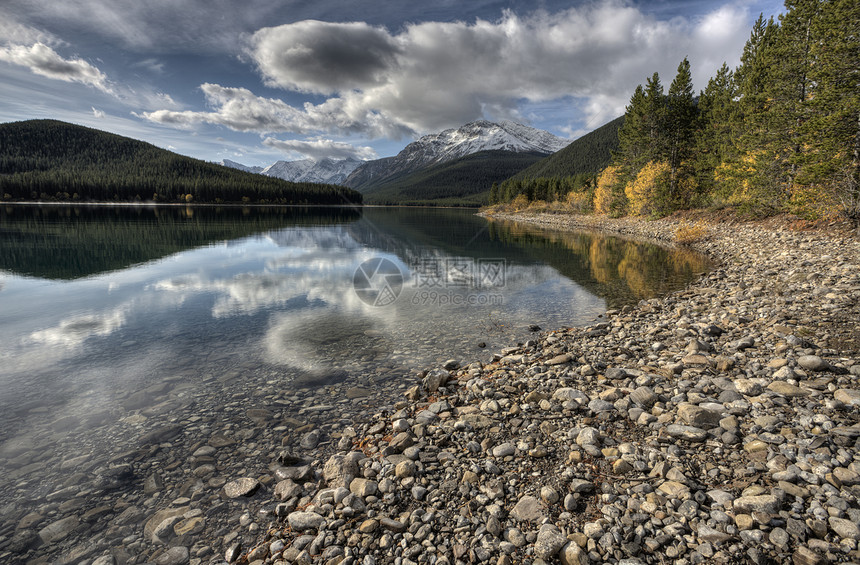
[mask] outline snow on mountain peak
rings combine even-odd
[[[493,150],[501,150],[515,152],[528,152],[553,153],[560,150],[570,143],[570,140],[564,139],[545,131],[509,121],[493,122],[486,120],[477,120],[456,128],[448,129],[438,133],[426,135],[407,146],[401,154],[411,154],[412,160],[427,164],[444,162],[482,151]]]

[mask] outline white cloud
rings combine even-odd
[[[217,84],[206,83],[200,86],[209,105],[215,109],[210,112],[160,110],[142,113],[142,117],[151,121],[181,127],[188,127],[200,123],[207,123],[225,126],[236,131],[268,133],[292,133],[305,134],[322,131],[347,134],[354,133],[366,133],[373,137],[399,137],[413,133],[397,123],[385,120],[380,114],[368,108],[351,103],[348,96],[330,99],[318,105],[307,103],[300,109],[292,106],[281,100],[256,96],[249,89],[226,87]]]
[[[355,146],[348,143],[322,139],[308,141],[298,140],[281,140],[268,137],[263,140],[263,145],[274,148],[289,154],[299,154],[314,160],[320,160],[324,158],[341,159],[353,158],[361,160],[378,158],[377,152],[370,147],[364,146]]]
[[[97,336],[107,336],[124,326],[126,322],[126,315],[125,308],[119,308],[114,310],[97,314],[81,315],[63,320],[56,326],[34,332],[29,336],[34,341],[52,345],[63,345],[69,347],[76,347],[80,345],[90,337]]]
[[[505,117],[519,116],[527,105],[570,100],[586,113],[580,126],[603,123],[621,113],[635,87],[657,70],[668,86],[682,58],[690,58],[696,86],[701,88],[724,60],[735,63],[749,32],[747,8],[725,5],[697,19],[677,17],[665,22],[622,0],[604,0],[554,13],[539,11],[525,17],[506,11],[498,21],[450,22],[426,22],[407,25],[396,33],[364,22],[334,23],[311,20],[260,29],[249,38],[247,56],[255,63],[266,84],[296,92],[321,94],[329,97],[321,103],[293,106],[279,99],[259,97],[247,89],[208,84],[202,86],[211,112],[180,112],[160,110],[143,115],[149,120],[181,126],[203,123],[219,124],[235,130],[271,133],[363,135],[369,138],[396,138],[458,125],[486,115]]]
[[[97,109],[94,107],[92,107],[92,111],[95,118],[97,118],[101,119],[106,117],[106,113],[102,110]]]
[[[30,46],[16,44],[5,47],[0,47],[0,60],[13,64],[27,67],[32,72],[41,76],[68,82],[75,82],[89,85],[107,93],[112,92],[107,83],[106,75],[96,67],[80,58],[72,59],[65,59],[45,43],[37,42]]]

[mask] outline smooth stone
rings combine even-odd
[[[696,405],[688,404],[680,404],[677,409],[677,415],[687,424],[699,428],[709,428],[718,426],[721,417],[720,413],[706,409]]]
[[[38,534],[44,544],[51,544],[67,537],[71,532],[77,528],[80,522],[76,516],[71,516],[51,523],[40,530]]]
[[[182,507],[170,508],[160,510],[154,513],[146,522],[144,526],[144,536],[147,540],[151,539],[156,529],[167,519],[181,516],[190,509],[187,505]]]
[[[497,458],[502,458],[508,456],[515,455],[516,449],[514,445],[510,443],[504,443],[493,447],[492,452],[493,456]]]
[[[842,403],[847,406],[855,406],[860,405],[860,390],[852,389],[839,389],[834,392],[834,399]]]
[[[189,548],[182,546],[175,546],[170,548],[162,554],[159,557],[156,561],[156,565],[183,565],[189,562]]]
[[[699,442],[704,441],[707,437],[707,431],[698,427],[676,424],[672,424],[665,427],[665,432],[669,435],[676,438],[694,442]]]
[[[773,495],[765,494],[754,496],[744,496],[737,498],[733,501],[733,507],[736,512],[750,514],[754,512],[760,512],[768,514],[774,514],[778,513],[780,506],[779,500]]]
[[[232,499],[244,496],[251,496],[260,486],[259,480],[249,477],[245,477],[226,483],[223,488],[224,492],[227,497]]]
[[[541,502],[535,497],[527,495],[521,498],[512,510],[510,514],[514,519],[522,521],[535,521],[543,518],[543,512]]]
[[[352,493],[358,496],[365,497],[375,495],[378,491],[378,483],[372,480],[363,478],[354,478],[350,484],[349,488]]]
[[[860,540],[860,528],[854,521],[836,517],[830,517],[829,522],[830,528],[838,535],[842,538],[855,540]]]
[[[690,494],[690,488],[679,482],[671,480],[666,480],[656,489],[672,499],[679,499],[688,498]]]
[[[203,530],[205,521],[203,517],[197,516],[180,521],[173,526],[174,531],[177,536],[190,535],[197,534]]]
[[[775,381],[770,383],[767,388],[776,394],[790,398],[809,396],[810,392],[797,386],[791,384],[783,381]]]
[[[311,529],[318,529],[326,522],[326,518],[314,512],[304,511],[291,512],[287,517],[288,523],[293,530],[300,531]]]
[[[579,493],[579,494],[592,492],[596,488],[593,482],[583,479],[572,479],[569,485],[569,489],[574,493]]]
[[[559,554],[562,565],[588,565],[590,561],[586,552],[574,541],[570,541],[563,546]]]
[[[803,369],[815,372],[828,370],[829,366],[828,363],[824,361],[821,357],[814,355],[804,355],[797,358],[797,362]]]

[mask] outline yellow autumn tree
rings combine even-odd
[[[671,171],[670,165],[663,161],[650,161],[640,170],[633,181],[627,183],[625,187],[625,193],[629,202],[630,210],[636,216],[651,216],[662,213],[668,209],[666,200],[668,196],[669,188],[668,184]]]
[[[612,165],[605,168],[600,174],[597,179],[597,184],[594,197],[594,211],[599,214],[604,214],[614,216],[618,216],[623,215],[627,203],[623,190],[621,190],[621,170],[620,166]]]

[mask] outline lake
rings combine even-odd
[[[488,362],[502,348],[527,341],[534,330],[586,324],[612,309],[675,290],[711,267],[705,259],[690,252],[592,233],[562,233],[485,220],[470,210],[415,208],[62,207],[0,206],[0,474],[0,536],[11,535],[21,518],[35,511],[33,530],[106,503],[116,511],[118,498],[152,507],[171,497],[212,495],[232,473],[263,473],[276,446],[293,447],[309,424],[322,430],[323,441],[335,441],[354,418],[367,417],[380,405],[401,400],[404,389],[417,383],[417,372],[453,360],[459,363]],[[96,538],[102,528],[97,521],[41,548],[22,546],[20,555],[59,555],[78,539]],[[226,456],[188,456],[215,436],[236,445]],[[128,548],[141,541],[119,527],[117,535]],[[159,489],[144,488],[157,474]]]

